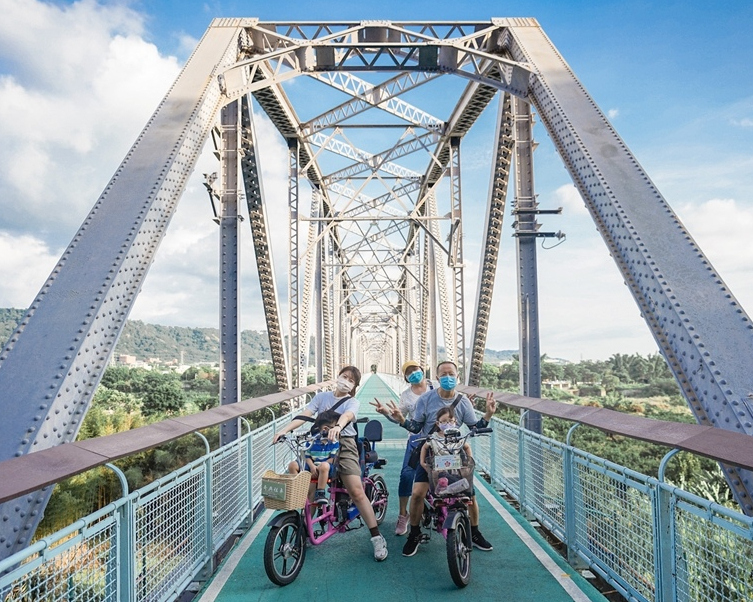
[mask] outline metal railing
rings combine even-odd
[[[33,544],[28,548],[0,562],[0,573],[8,571],[0,579],[0,601],[7,602],[105,601],[138,602],[173,600],[203,573],[211,573],[214,554],[237,529],[253,518],[252,511],[261,501],[261,475],[268,468],[283,471],[289,458],[271,448],[270,442],[278,422],[288,423],[290,414],[263,426],[132,493],[128,493],[108,506]],[[111,464],[107,465],[117,473],[126,492],[127,484],[121,471]]]
[[[683,491],[663,481],[664,461],[658,478],[648,477],[568,445],[494,418],[492,437],[474,439],[476,465],[489,474],[493,484],[517,500],[524,514],[535,518],[567,545],[568,559],[575,566],[588,567],[599,574],[630,600],[658,602],[740,602],[753,599],[753,519]],[[45,538],[0,563],[0,601],[7,602],[84,600],[130,602],[175,600],[188,584],[212,572],[214,554],[237,529],[253,520],[253,510],[261,500],[261,476],[268,467],[283,472],[290,457],[268,445],[277,424],[291,420],[289,414],[242,436],[239,440],[213,452]]]
[[[741,602],[753,600],[753,519],[716,503],[697,497],[663,481],[666,462],[676,449],[664,458],[657,478],[649,477],[585,452],[567,444],[536,434],[495,418],[491,437],[474,439],[474,456],[477,466],[488,473],[494,485],[505,491],[518,502],[522,513],[537,520],[566,545],[569,563],[580,568],[588,567],[609,582],[628,600],[652,602]]]

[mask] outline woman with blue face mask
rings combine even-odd
[[[419,397],[425,393],[436,388],[436,384],[425,378],[424,370],[418,362],[413,360],[408,360],[402,365],[401,372],[409,386],[401,393],[398,407],[404,416],[412,417]],[[415,441],[420,436],[416,434],[409,434],[398,486],[399,506],[398,518],[395,530],[396,535],[403,535],[407,532],[409,520],[408,509],[413,483],[415,469],[409,465],[408,461],[415,446]],[[377,411],[393,422],[389,408],[377,401],[370,404],[376,407]]]
[[[300,413],[305,416],[314,417],[333,408],[338,417],[327,433],[327,437],[331,442],[339,441],[338,470],[340,477],[352,500],[359,510],[363,521],[369,530],[375,561],[383,561],[388,554],[385,538],[381,535],[371,503],[364,491],[361,479],[361,469],[356,439],[357,432],[354,426],[361,403],[355,396],[361,380],[361,372],[356,366],[345,366],[338,373],[334,391],[323,391],[316,394]],[[305,424],[304,420],[298,419],[292,421],[274,435],[273,442],[277,441],[283,434],[290,432]]]

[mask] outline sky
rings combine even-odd
[[[171,0],[69,1],[0,0],[0,225],[0,307],[27,308],[214,17],[258,17],[265,21],[386,20],[454,21],[516,16],[535,17],[747,311],[753,309],[753,146],[753,2],[733,0],[723,2],[581,1],[383,1],[379,3],[331,2],[199,2]],[[605,359],[616,353],[656,353],[657,346],[545,131],[538,125],[534,133],[539,144],[534,157],[536,188],[542,208],[564,207],[562,216],[542,215],[543,231],[564,231],[567,240],[555,248],[548,238],[538,250],[541,353],[570,360]],[[218,170],[211,153],[203,153],[129,318],[167,325],[213,327],[218,326],[218,236],[200,174]],[[497,108],[490,109],[479,120],[478,133],[469,134],[463,152],[464,216],[472,216],[464,224],[467,307],[475,294],[489,167],[488,135]],[[518,348],[512,219],[506,216],[487,347],[498,350]],[[284,145],[269,122],[259,116],[256,127],[263,143],[262,168],[266,196],[285,195],[287,162]],[[241,328],[265,329],[251,250],[242,255]],[[277,266],[284,266],[284,236],[274,236]],[[245,248],[250,250],[250,232],[244,228]],[[284,224],[271,224],[273,231],[286,229]]]

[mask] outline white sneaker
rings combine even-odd
[[[380,562],[387,558],[388,552],[385,538],[381,535],[378,535],[371,538],[371,542],[373,546],[374,550],[374,557],[376,561]]]

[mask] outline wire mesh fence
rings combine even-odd
[[[476,454],[477,466],[487,472],[492,483],[520,504],[521,510],[537,520],[566,545],[570,561],[584,563],[614,586],[626,599],[649,602],[746,602],[753,599],[753,518],[688,493],[666,483],[597,457],[555,440],[526,431],[515,425],[495,418],[492,424],[495,431],[488,450],[480,445]]]
[[[649,602],[741,602],[753,600],[753,519],[639,473],[495,418],[492,436],[473,439],[475,461],[491,478],[492,483],[518,501],[525,514],[536,518],[567,545],[569,560],[578,559],[600,574],[628,599]],[[270,444],[275,429],[291,420],[288,414],[266,425],[78,521],[0,563],[0,602],[74,601],[87,602],[150,602],[175,600],[183,589],[212,563],[213,554],[251,515],[261,500],[261,475],[268,469],[285,472],[291,454]]]

